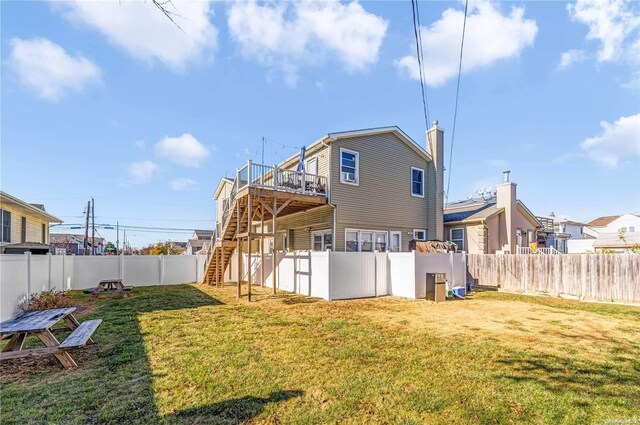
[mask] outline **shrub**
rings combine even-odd
[[[64,308],[72,306],[72,302],[70,293],[63,291],[51,290],[49,291],[44,291],[31,295],[29,299],[25,299],[19,303],[18,308],[23,312],[39,311],[58,308]]]

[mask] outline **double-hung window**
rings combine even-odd
[[[385,231],[377,231],[353,229],[347,229],[345,233],[345,250],[348,252],[363,252],[386,251],[388,240],[388,233]]]
[[[312,245],[312,251],[322,251],[333,248],[332,238],[332,230],[328,230],[316,231],[312,232],[312,237],[311,241]]]
[[[412,196],[419,197],[424,197],[424,170],[416,167],[411,167],[411,192]]]
[[[464,241],[464,228],[452,228],[454,229],[450,229],[450,241],[456,244],[458,248],[458,251],[463,251],[465,250]]]
[[[1,229],[0,242],[11,242],[11,212],[4,210],[0,210],[1,222]]]
[[[22,243],[26,242],[26,225],[27,227],[26,221],[26,217],[22,216],[24,217],[21,217],[21,241]]]
[[[346,150],[348,149],[340,148],[340,182],[349,184],[358,185],[359,183],[359,153],[354,151]]]
[[[318,175],[318,161],[317,157],[313,157],[306,162],[306,166],[305,170],[306,174],[312,175],[314,176]]]

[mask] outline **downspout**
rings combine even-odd
[[[333,173],[332,162],[332,146],[323,141],[322,144],[328,148],[329,152],[329,160],[328,166],[329,172],[327,177],[328,193],[328,203],[333,209],[332,237],[332,243],[333,251],[336,251],[336,238],[337,216],[337,206],[332,203],[331,194],[332,196],[332,181],[331,177]]]

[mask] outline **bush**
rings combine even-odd
[[[25,299],[19,303],[18,308],[23,312],[39,311],[44,310],[60,308],[64,308],[72,306],[72,302],[70,293],[63,291],[52,290],[48,291],[44,291],[31,295],[29,299]]]

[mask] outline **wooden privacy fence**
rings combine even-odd
[[[470,254],[467,261],[469,274],[478,285],[493,286],[509,291],[536,294],[547,294],[555,296],[564,294],[574,296],[584,300],[595,300],[640,303],[640,254],[578,254],[556,255],[512,255]]]

